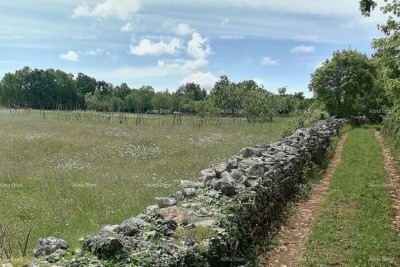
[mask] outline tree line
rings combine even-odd
[[[359,115],[364,115],[372,117],[377,116],[383,117],[389,113],[393,117],[398,117],[397,125],[400,121],[400,18],[400,0],[386,0],[380,9],[382,13],[389,15],[386,24],[378,25],[378,29],[383,33],[383,37],[373,39],[371,46],[375,51],[371,58],[366,55],[355,50],[350,49],[339,51],[334,51],[331,59],[326,60],[311,76],[311,81],[308,88],[313,92],[317,102],[322,103],[330,114],[342,117],[347,117]],[[362,15],[369,17],[372,11],[377,7],[377,3],[373,0],[359,0],[359,7]]]
[[[235,83],[230,81],[227,76],[221,76],[209,93],[199,85],[194,83],[187,83],[181,86],[174,92],[170,93],[167,89],[161,92],[156,92],[152,86],[143,86],[137,89],[129,87],[126,83],[116,86],[103,80],[99,81],[80,72],[76,77],[60,70],[48,69],[44,70],[25,67],[12,73],[6,73],[0,82],[0,104],[7,107],[21,107],[39,109],[78,110],[90,110],[112,112],[157,113],[161,114],[177,112],[195,114],[201,117],[210,116],[241,116],[252,122],[260,120],[269,121],[277,114],[287,114],[300,110],[306,110],[311,107],[313,101],[304,97],[302,92],[293,94],[287,94],[286,86],[279,89],[279,95],[269,92],[252,80]]]

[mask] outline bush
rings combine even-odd
[[[397,147],[400,146],[400,107],[398,106],[392,109],[386,116],[383,120],[383,123],[382,132],[384,135],[392,138],[395,146]]]

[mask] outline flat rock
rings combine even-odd
[[[159,208],[165,208],[175,206],[177,202],[176,199],[172,198],[158,197],[156,197],[156,201]]]
[[[189,213],[183,208],[177,206],[173,206],[175,207],[172,207],[160,209],[159,213],[162,218],[166,220],[173,220],[180,224],[187,220],[189,216]]]
[[[180,181],[182,189],[189,188],[196,188],[196,189],[200,187],[201,185],[201,183],[187,180],[182,180]]]

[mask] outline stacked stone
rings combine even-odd
[[[35,256],[46,255],[40,260],[35,260],[30,266],[39,266],[34,263],[42,262],[40,266],[50,266],[56,261],[58,266],[106,266],[106,260],[116,261],[125,266],[194,266],[198,267],[213,266],[252,266],[252,246],[267,235],[276,223],[282,213],[282,209],[295,194],[302,181],[304,168],[311,162],[318,164],[323,158],[333,136],[337,135],[345,120],[332,118],[320,122],[311,128],[298,129],[294,134],[274,143],[252,147],[243,148],[238,155],[232,157],[225,163],[214,165],[202,171],[197,181],[181,181],[181,190],[169,198],[156,197],[156,204],[147,208],[146,213],[127,219],[119,225],[106,225],[96,234],[82,239],[82,249],[75,252],[59,251],[67,248],[61,240],[62,246],[54,246],[55,239],[51,238],[52,247],[42,248],[46,242],[41,241],[40,253],[35,253]],[[192,236],[176,236],[177,231],[184,229],[195,229],[196,227],[209,228],[211,233],[209,237],[199,240]],[[94,257],[84,257],[84,252],[89,252]]]

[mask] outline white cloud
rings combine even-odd
[[[128,22],[119,29],[123,32],[131,32],[133,29],[133,27],[132,23]]]
[[[204,69],[208,66],[208,61],[205,59],[201,58],[199,59],[193,60],[189,60],[177,59],[170,62],[172,63],[167,63],[166,64],[164,60],[159,60],[158,63],[158,67],[162,69],[167,69],[172,70],[177,73],[184,73],[196,71],[200,71]]]
[[[74,9],[74,11],[72,17],[84,17],[91,16],[91,11],[89,6],[85,3],[83,3],[83,4]]]
[[[130,46],[130,53],[136,55],[140,56],[147,55],[151,55],[158,56],[164,54],[168,54],[175,55],[179,52],[178,51],[182,46],[182,41],[179,39],[175,38],[171,39],[168,43],[161,41],[157,43],[152,42],[150,39],[145,38],[140,41],[139,42],[137,46]]]
[[[260,78],[254,78],[253,80],[257,85],[261,87],[261,86],[265,86],[266,82],[262,79]]]
[[[177,59],[170,61],[158,60],[157,65],[147,66],[141,67],[137,66],[133,67],[120,67],[120,68],[104,70],[105,69],[88,73],[88,75],[93,75],[93,77],[101,77],[106,80],[117,80],[126,81],[127,77],[131,79],[160,78],[161,77],[181,77],[190,76],[190,74],[204,71],[208,64],[208,61],[204,59],[190,60]],[[204,75],[202,76],[211,78],[211,76]],[[202,75],[196,75],[199,77]],[[213,80],[212,78],[210,84]]]
[[[301,54],[310,53],[314,53],[316,49],[315,48],[314,46],[308,46],[300,45],[295,47],[290,50],[291,53]]]
[[[198,59],[201,58],[206,58],[211,52],[211,48],[208,41],[208,38],[202,38],[202,36],[198,33],[194,33],[192,34],[192,38],[188,43],[188,54],[194,58]]]
[[[139,0],[106,0],[103,2],[98,4],[93,8],[89,7],[86,3],[84,3],[76,8],[73,13],[72,17],[88,17],[103,18],[107,18],[114,17],[121,20],[126,20],[130,19],[132,15],[140,9],[140,5]]]
[[[60,55],[60,58],[68,61],[77,61],[79,60],[79,56],[76,52],[72,51],[68,51],[67,53],[63,54]]]
[[[101,55],[105,52],[101,49],[94,49],[96,50],[91,50],[80,52],[79,53],[86,56],[96,56]]]
[[[276,60],[269,57],[264,57],[261,62],[261,65],[268,66],[277,66],[279,64],[279,60]]]
[[[208,90],[211,90],[214,86],[214,85],[219,79],[214,75],[210,72],[204,72],[198,71],[200,72],[195,72],[190,74],[186,76],[180,81],[180,85],[188,83],[194,83],[199,84],[201,88]]]
[[[189,24],[181,23],[176,26],[175,32],[180,35],[185,35],[192,34],[195,30],[192,28],[191,28]]]

